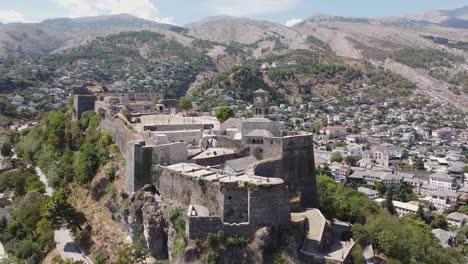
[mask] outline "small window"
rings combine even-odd
[[[231,200],[233,198],[230,196],[228,196],[228,199]]]

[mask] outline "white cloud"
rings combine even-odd
[[[303,21],[303,19],[293,18],[288,20],[287,20],[285,24],[287,27],[291,27]]]
[[[59,4],[70,12],[70,16],[77,17],[103,15],[126,13],[142,18],[162,23],[175,24],[175,21],[173,17],[169,17],[161,18],[159,11],[155,5],[153,4],[151,0],[56,0]]]
[[[14,22],[26,22],[26,20],[24,16],[20,13],[16,11],[12,10],[4,10],[6,11],[0,10],[0,21],[3,22],[7,23]]]
[[[288,10],[296,6],[302,0],[209,0],[210,5],[214,6],[214,8],[219,14],[223,14],[235,16],[245,16],[263,14],[268,14],[280,12]]]

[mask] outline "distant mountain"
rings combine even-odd
[[[119,28],[130,28],[153,29],[155,28],[160,29],[164,29],[182,32],[183,28],[172,25],[159,23],[135,17],[128,14],[119,14],[117,15],[110,15],[76,18],[77,19],[66,18],[48,19],[41,22],[41,24],[45,25],[51,28],[62,30],[66,30],[74,32],[78,31],[99,30]]]
[[[367,24],[371,23],[371,19],[366,18],[352,17],[348,17],[338,16],[323,14],[316,14],[295,25],[296,26],[300,25],[301,23],[310,22],[314,23],[331,22],[341,22],[358,23],[362,23]]]
[[[243,44],[252,44],[268,38],[278,38],[286,40],[290,40],[302,37],[297,31],[282,25],[266,21],[262,21],[246,18],[241,18],[226,16],[212,16],[204,19],[198,22],[191,23],[186,25],[188,29],[188,35],[202,39],[226,43],[234,41]]]
[[[412,20],[425,21],[438,24],[450,19],[460,19],[467,20],[468,18],[468,5],[463,7],[451,10],[442,10],[432,11],[416,14],[408,15],[404,17]]]
[[[422,91],[429,94],[438,100],[457,105],[468,110],[468,94],[459,95],[451,92],[456,90],[452,85],[458,85],[458,89],[462,89],[457,76],[468,77],[459,73],[468,68],[468,62],[467,21],[463,18],[468,15],[468,6],[460,9],[445,11],[436,11],[402,17],[391,17],[366,19],[358,18],[346,18],[323,15],[313,16],[292,27],[296,30],[306,36],[317,38],[323,42],[329,44],[334,53],[340,56],[364,60],[393,71],[415,82]],[[428,61],[433,62],[430,67],[414,67],[414,65],[421,65],[421,61]],[[401,49],[407,58],[398,59],[396,55]],[[452,58],[461,58],[448,63],[442,58]]]
[[[456,18],[450,18],[446,20],[445,20],[440,23],[441,26],[452,28],[468,29],[468,20]]]
[[[0,58],[28,56],[41,56],[65,48],[69,48],[83,44],[99,36],[105,36],[125,31],[137,31],[142,30],[163,31],[174,34],[170,32],[180,32],[185,29],[175,26],[142,19],[126,14],[113,15],[77,18],[73,19],[67,18],[49,19],[39,23],[15,23],[5,24],[0,27]]]

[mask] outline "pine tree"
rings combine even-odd
[[[44,214],[45,218],[50,221],[52,225],[55,229],[59,229],[64,227],[69,228],[73,228],[75,227],[82,231],[81,224],[85,222],[85,218],[83,214],[75,209],[67,200],[67,195],[64,189],[59,189],[52,194],[52,196],[46,206]]]
[[[386,194],[385,207],[391,214],[395,215],[396,213],[396,211],[393,205],[393,197],[394,191],[394,187],[392,184],[388,190]]]

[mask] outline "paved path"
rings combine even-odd
[[[94,263],[90,259],[83,254],[76,243],[75,243],[71,234],[70,230],[66,229],[62,229],[54,231],[54,239],[56,243],[56,246],[63,260],[64,259],[71,259],[74,261],[82,261],[85,263],[90,264]],[[50,196],[54,190],[49,186],[48,181],[45,175],[38,166],[35,170],[41,181],[45,184],[46,188],[46,194]]]
[[[0,260],[2,260],[8,258],[8,256],[2,244],[0,242]]]

